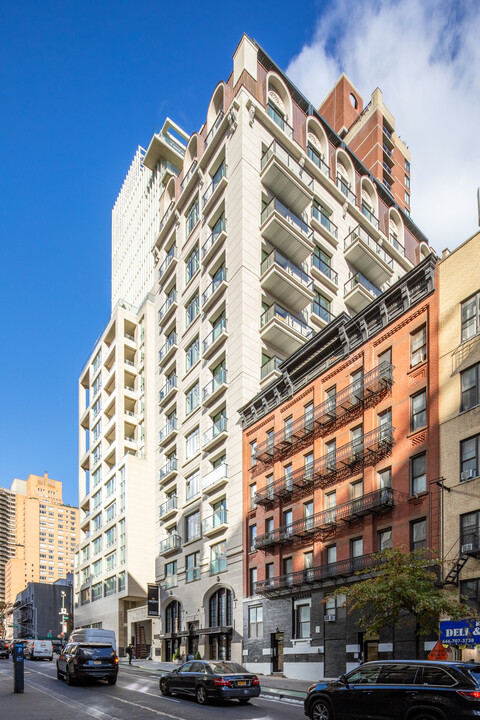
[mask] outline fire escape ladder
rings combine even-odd
[[[459,575],[461,571],[465,565],[467,561],[470,556],[468,553],[460,553],[453,565],[447,574],[444,581],[444,585],[450,584],[454,585],[458,585],[458,581]]]

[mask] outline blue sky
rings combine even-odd
[[[294,80],[313,102],[319,103],[344,68],[367,100],[377,84],[383,88],[385,100],[410,141],[413,176],[412,199],[417,192],[419,215],[412,216],[428,235],[449,232],[446,223],[428,226],[438,196],[432,184],[431,148],[408,112],[411,98],[421,105],[422,91],[414,81],[421,62],[426,87],[436,89],[435,95],[426,93],[424,112],[446,113],[448,96],[455,90],[455,114],[450,106],[445,121],[458,125],[462,111],[478,110],[478,62],[467,63],[457,45],[477,54],[480,15],[472,2],[459,0],[467,12],[456,25],[456,45],[440,61],[432,51],[415,60],[415,68],[405,67],[405,55],[380,63],[371,48],[379,43],[367,36],[373,24],[381,38],[393,20],[418,15],[415,34],[390,52],[415,54],[417,46],[445,39],[449,3],[444,0],[363,0],[344,16],[348,20],[339,30],[338,13],[348,11],[343,0],[293,3],[283,0],[236,3],[177,3],[75,0],[44,3],[21,1],[2,4],[0,20],[0,147],[2,162],[0,177],[0,257],[4,344],[3,361],[0,486],[8,487],[13,478],[46,472],[64,483],[64,500],[77,504],[77,379],[110,314],[110,223],[112,207],[137,146],[147,146],[154,131],[160,128],[167,114],[190,133],[202,125],[212,91],[219,80],[227,79],[232,69],[232,55],[244,31],[255,39]],[[465,228],[452,220],[451,249],[475,231],[473,181],[480,153],[456,144],[456,163],[463,152],[462,191],[471,190],[472,202],[465,206]],[[425,3],[436,9],[436,25],[422,9]],[[446,107],[434,105],[440,95]],[[416,152],[421,161],[416,172]]]

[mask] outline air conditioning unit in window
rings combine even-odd
[[[334,622],[336,619],[336,615],[334,614],[326,614],[324,620],[325,618],[325,622]]]
[[[461,480],[466,480],[471,478],[475,478],[477,475],[476,471],[473,469],[469,469],[471,470],[463,471],[461,474]]]
[[[463,553],[467,553],[473,551],[474,547],[474,544],[472,543],[468,543],[461,546],[461,552]]]

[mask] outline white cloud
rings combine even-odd
[[[341,73],[345,72],[367,102],[377,85],[382,90],[385,103],[395,117],[397,131],[409,147],[412,161],[412,219],[426,235],[437,252],[448,246],[451,250],[477,231],[476,190],[480,183],[480,4],[475,0],[383,0],[334,0],[318,21],[313,38],[290,63],[286,72],[310,100],[318,107]]]

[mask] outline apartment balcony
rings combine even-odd
[[[177,552],[181,549],[182,541],[181,537],[177,534],[173,534],[166,538],[160,542],[159,551],[159,555],[166,556]]]
[[[282,359],[276,356],[274,356],[271,358],[261,366],[261,370],[260,377],[262,383],[270,382],[274,379],[280,377],[282,373],[281,374],[280,366],[283,361]]]
[[[202,262],[207,263],[211,259],[227,237],[226,228],[226,222],[223,216],[220,221],[216,224],[211,233],[205,242],[202,247]]]
[[[360,273],[356,273],[344,284],[344,300],[346,305],[352,309],[356,314],[368,305],[375,299],[381,295],[382,291]]]
[[[386,191],[391,198],[391,199],[395,200],[395,198],[392,189],[392,185],[390,181],[389,183],[389,179],[386,179],[384,175],[384,177],[382,183]]]
[[[330,584],[340,579],[345,582],[357,572],[373,567],[379,563],[376,554],[369,554],[328,564],[294,572],[258,581],[256,587],[257,594],[268,596],[290,595],[294,592],[309,591],[313,587],[321,587],[326,583]]]
[[[261,263],[261,286],[263,290],[279,298],[296,312],[302,311],[314,299],[313,282],[305,272],[287,259],[284,255],[277,250],[273,250]]]
[[[303,321],[291,314],[282,307],[275,303],[262,314],[260,320],[260,334],[263,341],[274,346],[279,348],[286,355],[291,354],[305,343],[313,334],[313,330]]]
[[[322,328],[328,324],[334,319],[334,315],[317,300],[313,300],[311,307],[310,321]]]
[[[211,143],[217,132],[225,116],[224,112],[220,111],[217,116],[210,130],[205,138],[204,145],[204,149]]]
[[[263,210],[261,216],[261,231],[262,237],[292,260],[298,265],[302,264],[312,252],[314,247],[313,240],[313,230],[297,215],[276,198],[274,197]]]
[[[176,267],[177,263],[177,256],[176,247],[173,245],[171,249],[168,252],[164,260],[160,266],[158,270],[158,280],[161,285],[165,283],[171,275],[172,270]]]
[[[318,231],[331,242],[333,240],[335,246],[338,244],[338,228],[330,219],[327,213],[315,205],[312,205],[311,214],[311,223],[313,228]]]
[[[326,178],[330,178],[330,169],[328,165],[322,156],[308,144],[307,147],[307,164],[310,160]]]
[[[209,405],[215,401],[227,388],[227,371],[223,367],[203,389],[202,394],[202,400],[204,405]]]
[[[345,238],[344,247],[344,252],[346,260],[351,263],[359,271],[371,282],[378,287],[390,279],[393,274],[393,260],[382,248],[364,228],[359,225]]]
[[[176,435],[178,431],[177,424],[177,419],[173,417],[159,432],[159,442],[160,446],[164,446],[168,444]]]
[[[188,190],[193,186],[193,180],[196,176],[196,172],[198,167],[198,162],[196,158],[195,158],[184,175],[180,187],[180,191],[181,195],[188,194]]]
[[[162,583],[164,590],[169,590],[169,589],[177,587],[178,585],[177,575],[176,574],[172,574],[165,577],[164,582]]]
[[[186,148],[186,146],[177,141],[169,132],[168,130],[155,134],[152,139],[146,152],[142,163],[151,170],[155,170],[156,166],[164,160],[172,164],[177,168],[182,166]]]
[[[203,477],[202,482],[202,491],[208,494],[216,491],[228,481],[228,468],[226,463],[222,463]]]
[[[172,316],[178,305],[177,300],[177,294],[174,289],[168,296],[165,301],[162,305],[158,312],[158,323],[162,328]]]
[[[324,541],[335,534],[339,525],[346,524],[356,519],[361,518],[367,515],[383,513],[393,506],[393,490],[389,488],[383,488],[348,502],[301,519],[275,529],[265,534],[256,537],[256,548],[262,550],[297,541],[302,541],[306,538]]]
[[[338,273],[333,270],[331,266],[314,253],[312,256],[311,271],[312,276],[322,282],[326,287],[335,292],[338,290]]]
[[[124,387],[124,392],[125,396],[132,399],[136,399],[137,393],[137,392],[134,386],[129,384],[125,384]]]
[[[293,141],[294,134],[293,127],[288,124],[284,118],[276,109],[272,104],[268,103],[266,108],[267,114],[273,121],[285,134],[288,139]]]
[[[383,149],[384,155],[388,158],[392,160],[394,151],[393,147],[391,148],[387,147],[387,146],[384,142],[383,145]]]
[[[379,227],[379,223],[378,219],[371,210],[362,203],[361,210],[362,214],[377,231],[378,231]]]
[[[382,246],[387,249],[389,254],[407,271],[413,268],[413,263],[406,257],[404,246],[399,242],[397,237],[394,233],[390,232],[388,236],[382,239]]]
[[[221,270],[208,286],[206,290],[202,294],[202,310],[207,311],[218,299],[227,286],[226,275],[226,268],[222,268]]]
[[[261,159],[261,169],[260,176],[263,183],[270,191],[297,214],[303,213],[313,197],[313,178],[275,139],[264,153]]]
[[[226,175],[227,167],[224,161],[219,169],[218,169],[202,198],[202,210],[204,215],[207,215],[213,207],[227,185],[227,179]]]
[[[158,361],[160,367],[164,367],[175,354],[178,349],[177,336],[174,331],[168,338],[159,351]]]
[[[214,575],[227,570],[227,558],[224,556],[215,559],[210,562],[210,575]]]
[[[356,206],[356,195],[351,189],[349,184],[341,175],[337,175],[336,182],[337,187],[343,195],[352,205]]]
[[[186,568],[185,573],[185,582],[188,583],[200,579],[201,575],[201,569],[199,566],[195,566],[197,567]]]
[[[177,377],[175,374],[170,377],[162,388],[159,392],[159,404],[161,408],[168,403],[175,395],[177,391]]]
[[[202,449],[206,451],[218,443],[227,438],[227,418],[223,417],[215,423],[202,435]]]
[[[136,342],[135,337],[134,335],[127,332],[124,332],[124,341],[128,347],[135,350],[136,348]]]
[[[172,458],[159,470],[159,481],[160,485],[166,484],[176,476],[177,472],[177,458]]]
[[[222,508],[203,520],[202,523],[202,532],[203,536],[209,537],[223,531],[228,527],[227,518],[227,509]]]
[[[222,318],[214,327],[212,331],[207,336],[203,341],[203,355],[205,358],[213,354],[220,346],[227,337],[227,323],[225,318]]]
[[[333,423],[339,424],[342,420],[347,421],[356,407],[363,403],[372,404],[379,401],[384,394],[393,385],[393,365],[383,361],[380,365],[365,374],[361,382],[355,381],[331,398],[314,408],[312,413],[306,414],[295,421],[289,426],[277,432],[272,437],[257,446],[256,460],[267,464],[295,452],[296,446],[314,433],[317,428],[321,432],[329,429]]]
[[[177,513],[178,507],[178,499],[176,495],[171,495],[164,503],[160,505],[159,510],[159,519],[164,521],[173,516]]]

